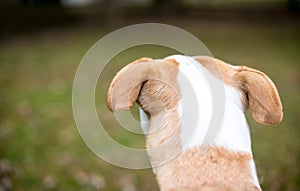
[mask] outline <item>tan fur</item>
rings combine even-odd
[[[239,191],[255,191],[259,190],[254,184],[251,176],[249,162],[250,164],[251,157],[248,153],[236,152],[231,152],[225,149],[215,147],[208,150],[205,154],[200,154],[199,148],[200,147],[188,150],[169,162],[161,166],[156,168],[157,179],[158,179],[161,190],[172,190],[176,191],[187,190],[213,190],[218,191],[222,190]]]
[[[156,101],[158,103],[165,103],[159,107],[161,111],[164,107],[169,108],[175,105],[179,99],[178,86],[176,79],[178,71],[178,63],[172,62],[171,63],[161,60],[154,60],[147,58],[143,58],[129,64],[122,69],[115,77],[112,82],[108,91],[107,98],[107,102],[108,108],[112,111],[123,109],[130,109],[137,100],[145,111],[150,111],[152,102]],[[157,108],[152,107],[152,109],[157,110]],[[144,87],[141,92],[142,85]]]
[[[182,152],[180,137],[181,129],[181,123],[177,108],[180,98],[179,86],[177,82],[178,69],[179,65],[174,59],[157,60],[153,60],[149,58],[142,58],[124,67],[116,76],[113,80],[109,89],[107,97],[107,104],[110,110],[115,111],[121,109],[127,109],[133,106],[134,102],[137,101],[144,111],[150,115],[150,128],[146,138],[146,143],[147,151],[153,165],[158,167],[155,168],[159,184],[162,191],[194,191],[192,190],[211,191],[255,191],[259,190],[254,183],[250,168],[251,155],[247,153],[227,151],[225,148],[217,147],[210,148],[207,153],[201,154],[198,147]],[[282,107],[278,93],[272,81],[263,73],[245,66],[237,67],[227,64],[220,60],[205,56],[198,56],[194,58],[211,72],[215,76],[220,79],[226,84],[238,89],[242,94],[245,108],[249,105],[254,119],[261,123],[276,124],[282,119]]]
[[[144,57],[143,57],[137,60],[132,62],[134,64],[141,62],[149,62],[154,60],[152,58]]]
[[[173,64],[177,69],[179,67],[179,63],[174,59],[165,59],[163,60],[171,64]]]
[[[236,72],[236,68],[231,65],[226,63],[221,60],[214,58],[206,56],[196,56],[195,59],[196,60],[203,66],[210,71],[211,74],[220,79],[226,84],[233,87],[238,88],[238,84],[232,77]]]
[[[265,124],[270,124],[275,125],[280,123],[283,117],[282,106],[278,92],[275,86],[272,81],[268,77],[268,76],[263,73],[259,71],[245,66],[241,66],[238,71],[234,76],[234,79],[239,83],[240,87],[246,94],[248,98],[249,102],[249,107],[251,111],[253,119],[260,123]]]
[[[154,71],[153,65],[151,63],[152,59],[148,58],[142,58],[131,63],[126,66],[119,72],[117,74],[113,80],[108,91],[107,98],[107,104],[108,108],[112,111],[123,109],[128,109],[132,107],[136,100],[138,96],[143,82],[153,75]]]
[[[164,113],[151,117],[151,123],[149,133],[146,138],[146,145],[147,151],[153,165],[155,166],[163,164],[174,158],[182,151],[180,137],[180,125],[181,125],[179,116],[176,109],[170,109]]]
[[[270,124],[274,125],[280,123],[283,117],[282,106],[278,92],[275,86],[268,76],[263,73],[259,71],[248,67],[242,66],[233,66],[222,61],[217,59],[205,56],[198,56],[194,58],[211,72],[215,76],[222,80],[224,83],[237,89],[242,93],[243,97],[242,101],[245,109],[249,106],[252,114],[253,119],[260,123],[265,124]]]
[[[179,87],[176,80],[178,73],[178,68],[174,67],[174,63],[170,63],[162,60],[159,60],[154,63],[154,72],[152,76],[148,78],[147,82],[143,84],[143,87],[141,91],[137,100],[140,105],[144,110],[144,111],[149,112],[153,117],[157,112],[161,112],[174,107],[180,99],[179,91]],[[153,103],[156,108],[153,108]]]
[[[178,73],[178,69],[179,63],[172,59],[167,59],[169,60],[158,61],[159,67],[156,68],[156,75],[157,75],[155,79],[151,79],[144,84],[137,101],[144,111],[148,112],[151,117],[151,123],[149,131],[146,138],[146,145],[147,151],[153,163],[160,163],[173,156],[175,157],[181,151],[180,132],[180,119],[177,112],[177,105],[180,99],[179,88],[176,80]],[[157,80],[158,77],[161,80]]]
[[[233,79],[233,77],[236,73],[237,72],[237,68],[218,59],[206,56],[196,56],[195,59],[203,66],[210,71],[210,73],[214,75],[216,77],[224,82],[224,84],[228,85],[237,89],[240,90],[240,89],[239,85],[237,81]],[[242,101],[245,111],[248,106],[248,101],[246,96],[244,92],[243,91],[239,91],[243,94]]]

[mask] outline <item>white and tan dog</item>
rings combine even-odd
[[[142,58],[124,67],[115,77],[110,86],[107,97],[107,105],[111,111],[130,109],[136,101],[141,108],[141,121],[149,118],[150,124],[146,138],[146,145],[147,151],[154,168],[161,191],[203,190],[218,191],[224,190],[237,191],[253,191],[261,190],[258,180],[252,154],[250,134],[244,113],[248,106],[251,111],[253,119],[260,123],[274,125],[280,123],[283,116],[281,102],[276,88],[271,80],[263,72],[244,66],[233,66],[222,61],[208,56],[197,56],[193,57],[178,55],[174,55],[163,59]],[[206,95],[209,90],[203,86],[204,77],[198,74],[191,63],[196,63],[211,76],[224,84],[225,100],[225,112],[222,127],[213,143],[205,153],[200,153],[201,144],[208,127],[211,117],[204,112],[199,112],[200,121],[197,125],[195,132],[188,145],[184,144],[184,135],[189,128],[182,121],[183,113],[181,107],[182,97],[187,93],[181,82],[183,79],[181,73],[189,80],[195,91],[197,102],[202,111],[211,111],[210,101]]]

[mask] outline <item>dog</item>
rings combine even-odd
[[[283,117],[282,106],[278,92],[274,84],[267,75],[262,72],[246,66],[235,66],[228,64],[221,60],[207,56],[196,56],[172,55],[163,59],[141,58],[129,64],[117,73],[110,85],[107,95],[107,106],[112,111],[131,109],[136,101],[139,106],[142,126],[146,132],[146,148],[161,191],[203,190],[218,191],[222,190],[235,191],[257,191],[261,190],[258,179],[252,153],[249,127],[246,120],[245,112],[249,107],[253,119],[259,123],[275,125],[280,123]],[[205,137],[212,116],[208,113],[212,111],[209,87],[205,83],[205,77],[199,70],[204,71],[205,76],[210,76],[214,81],[223,85],[225,102],[224,111],[224,117],[218,133],[215,138],[213,144],[204,145]],[[185,115],[188,122],[190,114],[199,119],[188,141],[185,140],[186,135],[190,133],[192,123],[183,121]],[[194,109],[183,108],[183,98],[188,96],[188,101],[196,104],[189,104]],[[191,92],[186,92],[187,86],[182,81],[189,81]],[[200,152],[202,148],[206,148],[204,152]],[[193,111],[198,109],[200,112]]]

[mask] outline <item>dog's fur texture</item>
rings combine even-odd
[[[281,122],[283,115],[281,102],[276,88],[272,81],[262,72],[245,66],[233,66],[222,61],[208,56],[198,56],[193,57],[176,55],[161,59],[142,58],[126,66],[116,75],[111,84],[107,96],[107,107],[112,111],[131,108],[136,101],[141,108],[141,112],[151,121],[146,138],[146,148],[152,164],[161,164],[153,166],[161,191],[203,190],[218,191],[222,190],[239,191],[256,191],[261,190],[257,177],[251,149],[250,131],[244,115],[245,109],[250,108],[253,119],[260,123],[276,125]],[[182,125],[182,114],[179,108],[184,89],[180,84],[179,73],[184,70],[191,73],[184,73],[188,78],[193,75],[193,70],[186,70],[189,61],[198,63],[202,69],[224,84],[226,100],[225,116],[222,129],[215,142],[205,153],[200,154],[201,141],[199,141],[205,132],[202,128],[207,123],[201,123],[197,126],[199,130],[193,138],[193,143],[184,149],[182,143],[182,134],[188,129]],[[190,78],[195,87],[202,79],[196,76],[196,80]],[[200,100],[200,107],[205,110],[207,100]],[[197,96],[201,97],[201,92],[197,92]],[[175,153],[177,157],[169,157]],[[206,91],[199,87],[202,92]]]

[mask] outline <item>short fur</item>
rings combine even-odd
[[[260,190],[259,185],[255,184],[250,164],[253,160],[251,152],[236,151],[220,146],[213,146],[205,154],[200,155],[198,151],[201,147],[201,145],[183,151],[180,140],[181,126],[181,119],[177,109],[180,101],[180,88],[176,80],[178,73],[179,63],[174,59],[155,60],[148,58],[143,58],[124,67],[115,77],[112,82],[108,91],[107,100],[108,108],[112,111],[131,108],[136,101],[146,114],[150,116],[150,128],[146,138],[146,145],[149,157],[155,167],[156,175],[161,191],[204,190],[256,191]],[[227,64],[220,60],[205,56],[198,56],[193,58],[225,84],[235,89],[240,92],[242,96],[241,101],[245,109],[249,106],[253,117],[257,122],[265,124],[278,124],[282,119],[283,115],[281,102],[276,88],[272,81],[263,73],[254,69],[243,66],[234,66]],[[166,162],[164,160],[172,158]]]

